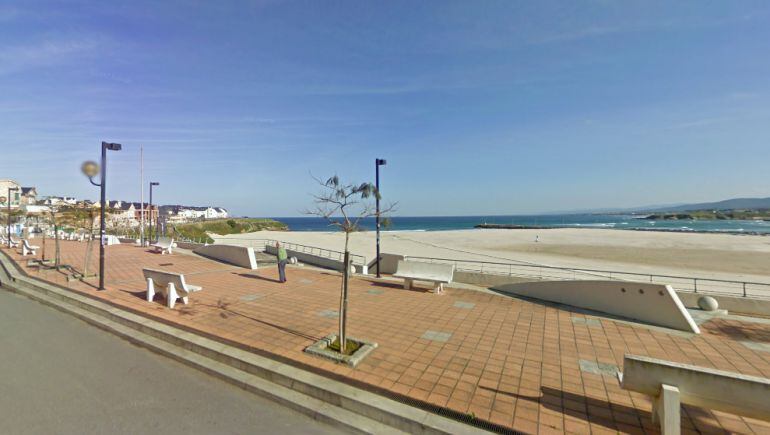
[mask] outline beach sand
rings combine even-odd
[[[497,230],[424,231],[381,232],[381,252],[426,257],[497,262],[521,262],[552,266],[685,276],[745,281],[770,282],[770,236],[687,233],[594,229]],[[228,236],[217,239],[229,239],[228,243],[245,244],[254,239],[275,239],[341,251],[344,247],[344,234],[329,232],[286,232],[264,231],[255,233]],[[351,235],[351,252],[373,260],[375,254],[375,232],[361,232]]]

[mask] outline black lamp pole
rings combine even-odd
[[[122,148],[122,144],[101,142],[101,167],[99,168],[94,162],[88,162],[84,163],[82,169],[85,175],[89,176],[89,181],[94,185],[100,187],[100,239],[99,280],[99,290],[105,290],[104,281],[105,276],[104,272],[105,260],[106,226],[105,218],[106,214],[106,176],[107,150],[120,151]],[[100,183],[94,183],[93,178],[100,169],[101,176]]]
[[[375,186],[377,191],[376,200],[376,258],[377,278],[381,278],[380,265],[380,200],[379,171],[379,167],[387,163],[385,159],[376,158],[375,161],[376,175]]]
[[[11,191],[19,191],[18,187],[12,188],[8,187],[7,212],[8,214],[7,219],[7,228],[8,244],[9,250],[12,246],[11,237],[11,204],[12,200]]]
[[[160,184],[157,182],[150,182],[149,210],[150,216],[149,220],[150,224],[150,230],[152,230],[153,226],[153,215],[152,208],[153,202],[152,198],[153,186],[157,186]],[[156,224],[156,235],[155,240],[157,243],[157,221]],[[151,241],[153,240],[152,233],[151,231],[150,237]]]

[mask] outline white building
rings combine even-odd
[[[10,199],[10,204],[11,208],[18,208],[21,202],[22,190],[21,186],[15,181],[10,179],[0,179],[0,197],[7,199],[4,201],[0,201],[0,207],[4,208],[8,207],[8,202]],[[16,189],[9,192],[9,188],[12,189]],[[10,192],[10,198],[7,198],[9,195]]]

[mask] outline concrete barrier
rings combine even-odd
[[[397,265],[399,260],[404,260],[404,256],[402,255],[386,253],[380,253],[380,273],[387,274],[391,274],[395,273],[397,269]],[[376,259],[373,260],[368,263],[368,269],[369,273],[376,274],[377,270]]]
[[[653,396],[653,420],[660,418],[662,434],[680,434],[680,403],[711,409],[764,420],[770,420],[770,379],[751,376],[641,356],[625,355],[623,372],[619,377],[622,388]]]
[[[491,287],[494,291],[549,301],[602,312],[659,326],[695,333],[700,333],[699,329],[672,287],[667,285],[622,281],[590,281],[576,280],[574,281],[549,281],[506,284]]]
[[[730,313],[752,315],[757,315],[770,317],[770,300],[738,296],[720,295],[709,293],[700,293],[677,291],[679,298],[686,307],[691,308],[699,308],[697,303],[698,299],[704,296],[711,296],[717,300],[720,309],[725,309]]]
[[[194,249],[193,252],[199,255],[216,260],[242,267],[249,269],[257,269],[257,262],[253,248],[232,245],[212,244],[214,245],[202,246]]]
[[[328,269],[344,272],[344,263],[343,261],[315,255],[289,249],[286,249],[288,257],[296,257],[299,262],[309,264]],[[367,274],[368,270],[367,265],[357,265],[353,264],[354,273]],[[277,248],[268,244],[265,248],[265,252],[272,255],[277,255]]]

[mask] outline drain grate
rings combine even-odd
[[[457,301],[452,305],[456,308],[467,309],[472,309],[475,307],[475,303],[465,302],[461,301]]]

